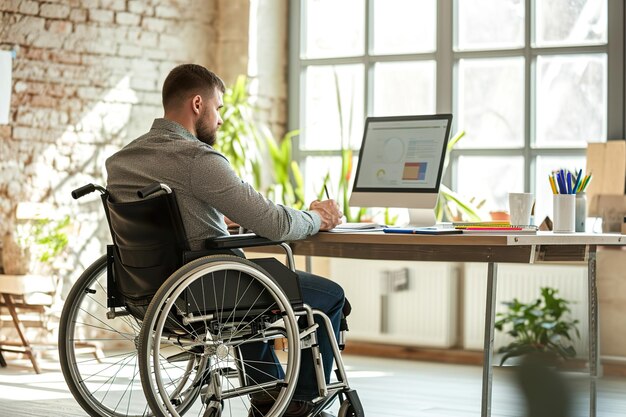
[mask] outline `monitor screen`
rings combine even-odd
[[[437,200],[452,117],[451,113],[438,115],[383,117],[368,117],[366,122],[350,204],[351,206],[372,207],[393,207],[434,209]]]

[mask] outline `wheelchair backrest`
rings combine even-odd
[[[114,262],[113,261],[115,287],[124,298],[139,304],[147,303],[166,279],[183,264],[183,254],[188,248],[182,221],[173,191],[137,201],[120,203],[113,201],[110,195],[103,199],[115,248],[113,252]]]

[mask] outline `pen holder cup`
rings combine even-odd
[[[557,233],[573,233],[576,229],[576,195],[572,194],[553,194],[553,215],[554,219],[553,224],[553,231]]]

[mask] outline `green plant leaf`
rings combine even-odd
[[[569,312],[568,301],[558,297],[558,290],[551,288],[541,288],[541,297],[524,304],[516,299],[502,303],[507,307],[507,310],[498,314],[499,319],[496,323],[496,330],[505,332],[514,338],[513,342],[498,351],[506,354],[504,359],[514,356],[518,356],[529,350],[551,352],[564,359],[575,356],[575,350],[572,344],[572,335],[580,336],[577,326],[577,320],[564,319],[564,314]]]
[[[443,206],[448,206],[449,203],[452,202],[466,215],[469,221],[480,221],[481,219],[478,213],[478,209],[468,202],[463,199],[456,193],[443,184],[441,184],[439,194],[439,200],[441,200]],[[442,218],[438,218],[439,221],[443,220]]]
[[[453,149],[460,140],[461,139],[465,136],[466,132],[462,130],[458,132],[448,141],[447,148],[448,151],[452,151]]]
[[[545,328],[543,329],[549,329],[547,330],[553,329],[557,326],[557,322],[543,322],[542,324],[541,322],[541,327]]]
[[[499,350],[500,353],[505,353],[500,361],[500,365],[502,365],[509,359],[515,357],[524,355],[532,352],[537,350],[533,346],[525,344],[512,343],[507,346],[500,349]]]

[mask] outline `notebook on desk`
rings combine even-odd
[[[521,227],[510,226],[508,227],[467,227],[463,229],[457,229],[465,234],[497,234],[518,235],[537,234],[537,226]]]
[[[538,227],[534,225],[511,225],[510,222],[496,221],[480,221],[478,222],[457,222],[453,223],[454,228],[460,230],[468,234],[520,234],[537,234]]]
[[[346,223],[342,223],[338,225],[334,228],[328,231],[333,233],[350,232],[365,232],[378,231],[382,230],[385,226],[377,223],[367,222],[348,222]]]
[[[413,234],[441,235],[458,234],[462,234],[464,231],[451,228],[445,228],[434,226],[432,227],[389,227],[383,229],[384,233]]]

